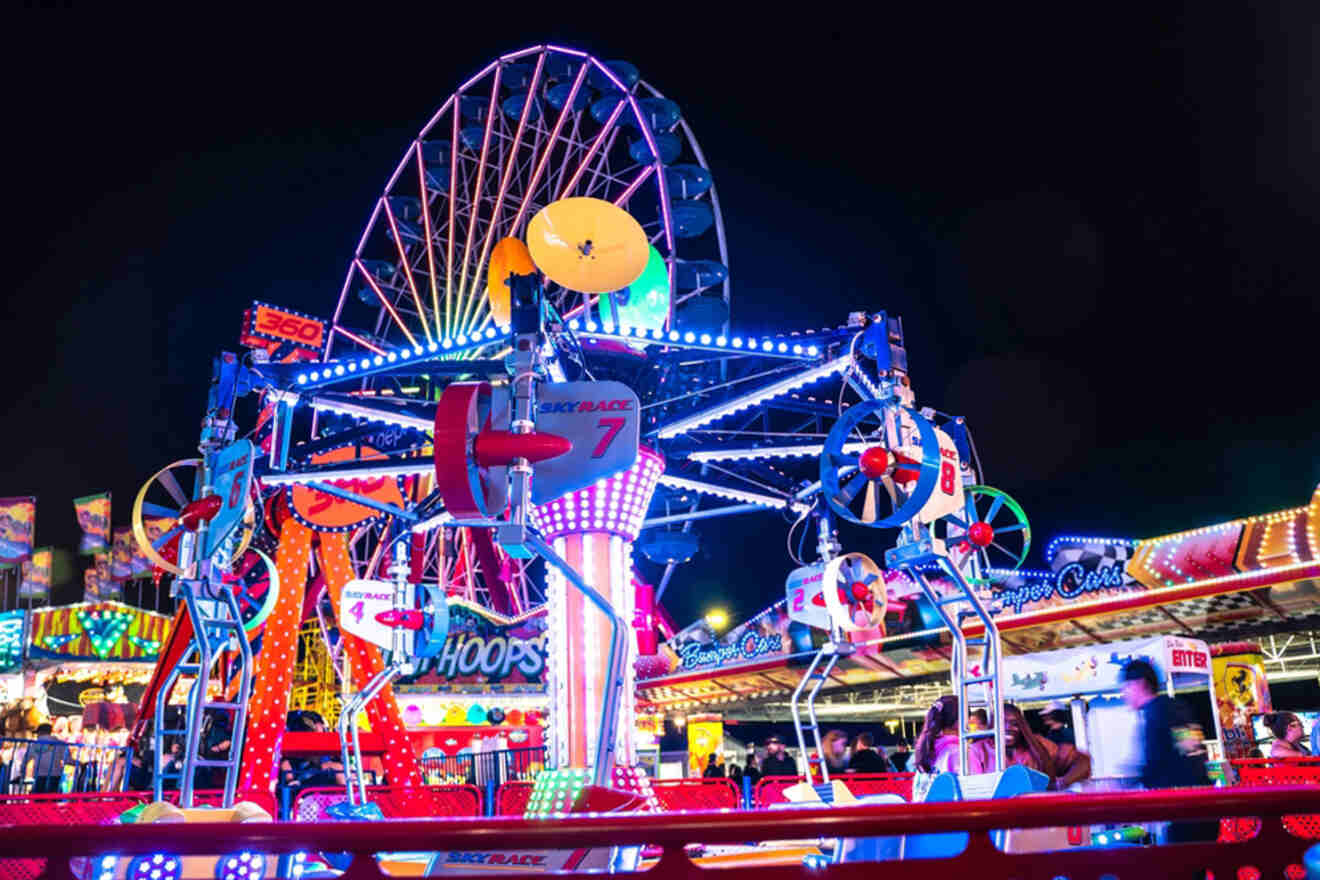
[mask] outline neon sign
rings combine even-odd
[[[711,645],[692,643],[684,646],[677,651],[681,668],[687,671],[716,666],[720,666],[733,662],[746,662],[767,655],[784,653],[783,640],[779,632],[763,635],[749,632],[731,644],[721,644]]]
[[[1132,586],[1120,566],[1110,566],[1089,571],[1080,563],[1069,563],[1054,574],[1051,580],[1028,581],[1015,585],[1008,585],[996,591],[994,597],[1003,609],[1012,608],[1014,613],[1021,613],[1024,606],[1048,600],[1056,597],[1063,600],[1073,600],[1088,594],[1108,590],[1121,590]]]

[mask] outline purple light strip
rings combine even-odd
[[[439,299],[434,257],[433,236],[429,213],[429,193],[426,183],[424,158],[420,137],[415,143],[415,150],[426,241],[426,253],[428,266],[429,282],[437,333],[442,333]],[[427,337],[430,338],[430,330]]]
[[[615,205],[622,207],[625,202],[631,197],[637,188],[655,172],[654,166],[647,165],[642,171],[634,180],[614,202]]]
[[[621,100],[615,107],[610,116],[582,159],[581,163],[570,179],[560,191],[558,199],[564,198],[574,187],[585,171],[592,158],[610,132],[622,111],[625,103]],[[602,65],[593,58],[592,62],[603,69]]]
[[[395,218],[389,205],[387,197],[382,197],[381,201],[400,257],[400,262],[402,266],[428,342],[435,341],[430,329],[411,269],[409,260],[400,236]]]
[[[478,276],[474,276],[474,289],[482,267],[485,266],[498,223],[502,207],[513,172],[527,120],[534,102],[546,55],[542,53],[538,57],[536,65],[505,167],[501,178],[496,200],[478,263]],[[464,332],[473,324],[470,318],[462,326],[459,332]],[[473,310],[473,319],[480,311]]]
[[[556,145],[564,124],[571,112],[574,102],[587,73],[588,65],[584,63],[579,69],[569,94],[568,99],[561,111],[532,176],[517,214],[511,228],[512,234],[516,234],[534,195],[541,176]]]
[[[467,280],[473,239],[478,217],[485,170],[498,98],[502,69],[497,66],[495,70],[489,99],[481,152],[478,163],[476,179],[469,200],[471,213],[469,219],[458,291],[460,314],[458,325],[462,326],[466,320],[468,309],[465,300],[470,294],[467,288]],[[462,112],[460,104],[456,111]]]

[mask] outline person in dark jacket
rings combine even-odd
[[[703,778],[722,778],[726,775],[723,765],[718,761],[719,755],[713,753],[708,756],[707,765],[703,772]]]
[[[1206,768],[1206,753],[1199,727],[1184,704],[1160,692],[1158,675],[1150,663],[1139,659],[1130,661],[1123,669],[1121,694],[1126,706],[1140,713],[1143,726],[1141,745],[1142,764],[1141,781],[1146,789],[1161,789],[1207,785],[1211,784]],[[1219,822],[1209,821],[1171,822],[1167,836],[1167,842],[1212,841],[1217,839]]]
[[[783,741],[778,735],[773,735],[766,740],[767,754],[762,763],[761,770],[763,777],[778,776],[796,776],[800,775],[795,761],[786,754]]]
[[[867,773],[879,773],[894,772],[892,766],[886,757],[875,749],[874,738],[869,732],[863,732],[856,737],[852,754],[848,767],[848,772]]]

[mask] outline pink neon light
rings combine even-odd
[[[476,226],[493,121],[496,110],[501,76],[501,68],[496,67],[492,85],[483,137],[482,148],[478,164],[476,180],[470,197],[471,215],[467,232],[459,285],[459,295],[462,299],[467,294],[467,280],[472,241]],[[465,305],[458,321],[460,326],[466,322],[468,310]],[[455,107],[455,119],[461,112],[461,100]]]
[[[578,168],[568,182],[561,190],[558,198],[562,199],[574,188],[607,135],[613,127],[624,106],[624,102],[620,101],[615,107],[609,118],[584,156]]]
[[[429,281],[433,304],[433,309],[437,332],[442,332],[438,291],[433,249],[432,230],[429,214],[429,193],[426,183],[424,159],[420,137],[415,144],[415,150],[418,168],[419,184],[426,240],[426,252],[428,264]],[[430,334],[428,330],[428,339]]]
[[[561,111],[545,148],[524,194],[524,198],[510,230],[516,234],[528,206],[536,191],[536,187],[547,164],[551,153],[560,135],[564,123],[570,114],[577,95],[588,71],[588,65],[583,63],[578,72],[565,104]]]
[[[617,206],[622,206],[634,193],[639,186],[653,174],[655,169],[653,165],[648,165],[613,203]]]
[[[423,328],[429,343],[434,341],[425,315],[425,311],[420,299],[397,225],[396,221],[388,202],[388,197],[382,197],[381,201],[385,211],[394,239],[411,293],[418,310],[418,315],[422,322]]]
[[[377,354],[382,355],[386,354],[385,350],[374,345],[365,339],[335,324],[332,330],[346,337],[357,344],[368,349]]]
[[[417,347],[417,341],[402,321],[397,312],[385,296],[370,273],[367,271],[359,258],[355,258],[354,264],[366,280],[401,330],[408,338],[412,346]]]

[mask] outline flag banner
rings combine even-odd
[[[110,575],[113,580],[120,582],[130,579],[134,576],[133,565],[135,549],[136,549],[131,527],[126,526],[113,528],[113,536],[110,567]]]
[[[107,601],[118,600],[122,593],[121,585],[115,582],[110,575],[110,557],[108,553],[99,553],[94,556],[94,564],[84,571],[84,600],[89,601]]]
[[[22,576],[17,597],[40,601],[48,600],[51,592],[53,548],[48,547],[35,549],[30,558],[22,563]]]
[[[110,536],[111,493],[105,492],[76,499],[74,504],[78,522],[83,534],[78,551],[83,554],[91,554],[109,551]]]
[[[36,497],[18,497],[0,498],[0,565],[16,565],[31,555],[35,529],[35,515]]]

